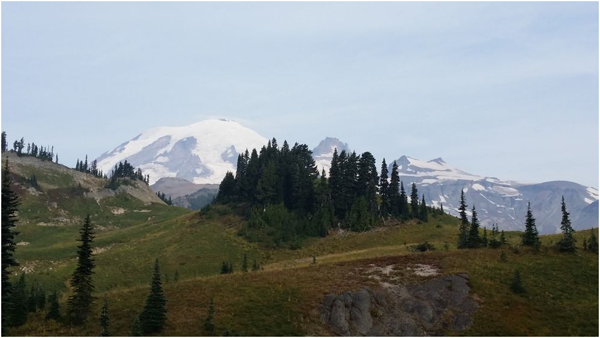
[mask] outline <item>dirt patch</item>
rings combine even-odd
[[[118,207],[114,207],[116,208],[111,208],[111,212],[115,215],[120,215],[125,213],[126,211],[126,209]]]
[[[16,243],[17,246],[26,246],[30,244],[31,243],[23,241],[21,242]]]

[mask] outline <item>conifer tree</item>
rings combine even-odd
[[[109,327],[110,321],[109,316],[108,301],[105,297],[104,302],[104,303],[101,310],[100,321],[100,325],[102,329],[100,336],[101,336],[105,337],[110,336]]]
[[[205,319],[204,326],[205,331],[208,336],[211,336],[215,334],[215,330],[214,315],[215,312],[214,307],[214,300],[215,299],[211,298],[209,306],[207,318]]]
[[[130,335],[134,337],[143,336],[144,336],[144,334],[140,320],[140,316],[136,316],[132,324]]]
[[[390,213],[389,187],[390,185],[388,179],[388,170],[386,162],[384,157],[382,162],[380,178],[379,183],[379,189],[381,198],[380,213],[381,217],[387,218]]]
[[[394,161],[390,178],[390,183],[388,189],[388,196],[390,207],[390,211],[391,215],[398,218],[402,216],[402,202],[400,192],[400,188],[401,182],[399,178],[398,167],[396,161]]]
[[[517,294],[524,293],[525,289],[522,283],[520,274],[519,270],[515,270],[511,284],[510,289],[515,293],[519,293]]]
[[[444,214],[443,203],[440,203],[440,213],[443,215]]]
[[[422,201],[420,205],[420,214],[419,219],[424,222],[427,222],[428,220],[428,212],[427,207],[425,201],[424,195],[423,193],[422,200]]]
[[[364,152],[358,160],[357,192],[357,196],[361,196],[364,197],[367,204],[367,210],[376,216],[377,212],[377,202],[378,176],[376,168],[376,160],[370,152]]]
[[[461,197],[459,209],[459,213],[461,222],[459,232],[457,247],[460,249],[468,247],[469,232],[470,224],[467,218],[466,210],[467,206],[464,194],[464,190],[461,190]]]
[[[37,309],[42,311],[45,309],[46,305],[46,293],[43,287],[40,286],[37,290],[36,293],[36,307]]]
[[[467,247],[472,248],[477,248],[481,244],[481,240],[479,236],[479,229],[480,225],[478,219],[475,207],[473,204],[472,211],[472,219],[468,235],[467,243]]]
[[[408,197],[404,188],[403,182],[401,180],[400,183],[400,211],[402,220],[406,220],[410,219],[411,216],[408,201]]]
[[[535,219],[532,214],[530,204],[529,202],[526,216],[525,227],[525,231],[522,237],[522,244],[528,246],[535,246],[539,242],[539,238],[538,233],[535,222]]]
[[[599,246],[597,238],[592,228],[590,231],[590,239],[588,243],[587,244],[587,250],[591,252],[598,253],[599,251]]]
[[[235,179],[232,173],[228,171],[220,184],[219,189],[217,196],[217,201],[222,202],[230,202],[233,198],[235,193],[236,187]],[[163,199],[166,203],[166,196],[163,195]]]
[[[154,266],[154,271],[151,285],[151,289],[142,312],[139,319],[142,330],[145,335],[159,333],[162,331],[166,318],[166,299],[163,292],[158,258],[157,260],[156,258]]]
[[[243,258],[242,268],[242,272],[248,272],[248,262],[247,255],[248,254],[244,253]]]
[[[411,191],[411,203],[410,201],[411,209],[411,217],[417,219],[419,219],[419,210],[418,191],[415,183],[413,181]]]
[[[1,152],[5,152],[7,149],[7,135],[5,131],[4,130],[1,134]]]
[[[22,273],[18,281],[12,288],[10,297],[9,322],[11,326],[20,326],[26,323],[28,315],[28,300],[26,290],[25,274]],[[5,306],[3,303],[3,307]]]
[[[561,206],[562,215],[561,228],[563,236],[559,243],[559,251],[564,252],[576,252],[576,245],[575,247],[576,240],[573,236],[574,230],[571,225],[571,222],[569,216],[570,213],[567,211],[563,195]]]
[[[49,297],[49,310],[45,318],[47,320],[54,320],[58,321],[62,318],[60,312],[60,307],[58,299],[59,299],[58,293],[55,290]]]
[[[77,266],[72,276],[70,283],[73,293],[69,298],[68,303],[67,314],[69,319],[73,324],[78,325],[82,324],[87,320],[94,299],[93,295],[94,287],[92,277],[95,264],[92,255],[92,249],[91,245],[94,237],[89,213],[85,219],[80,231],[80,239],[81,245],[78,246],[77,255],[78,255]]]
[[[1,254],[2,266],[2,282],[1,286],[2,290],[2,332],[9,322],[8,318],[8,314],[11,307],[11,299],[10,295],[12,287],[9,281],[10,267],[19,266],[14,256],[16,246],[15,237],[18,233],[14,229],[18,221],[18,208],[20,203],[18,197],[12,188],[12,181],[8,163],[7,159],[2,173],[1,204],[2,208],[1,225],[1,234],[2,250]]]
[[[484,228],[483,235],[481,245],[482,243],[482,247],[487,247],[488,245],[488,241],[487,230],[485,226]]]
[[[501,245],[505,245],[509,242],[507,242],[507,238],[506,238],[504,230],[501,231],[500,241]]]
[[[35,312],[37,307],[37,297],[35,285],[37,283],[33,282],[31,286],[29,294],[27,300],[27,306],[28,312]]]

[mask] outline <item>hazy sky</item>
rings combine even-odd
[[[23,135],[27,141],[54,145],[62,163],[74,166],[77,157],[96,157],[152,127],[185,125],[214,116],[236,119],[266,137],[306,143],[312,148],[326,136],[338,137],[358,151],[372,151],[379,162],[383,156],[389,161],[404,154],[424,160],[439,157],[470,173],[526,182],[569,180],[598,187],[599,46],[598,3],[113,3],[65,3],[3,2],[2,13],[2,129],[8,132],[10,142]]]

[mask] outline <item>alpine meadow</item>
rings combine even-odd
[[[2,228],[2,336],[599,336],[598,62],[599,58],[598,3],[570,2],[242,2],[11,2],[2,4],[1,224]]]

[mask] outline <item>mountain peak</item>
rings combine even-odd
[[[186,179],[197,184],[215,184],[221,181],[227,171],[235,171],[237,155],[247,149],[259,148],[267,143],[267,139],[252,130],[233,120],[221,119],[208,119],[185,126],[175,127],[161,127],[153,128],[143,132],[135,138],[122,144],[113,150],[104,154],[98,158],[98,167],[108,174],[117,162],[126,160],[134,166],[142,169],[144,173],[150,175],[150,185],[164,177],[174,177]]]
[[[446,162],[440,157],[433,159],[427,162],[434,162],[440,164],[446,164]]]
[[[331,161],[333,157],[334,150],[337,149],[338,153],[345,150],[347,152],[350,150],[349,145],[341,141],[337,138],[333,137],[325,137],[313,150],[313,157],[317,166],[319,172],[325,170],[327,174],[331,166]]]

